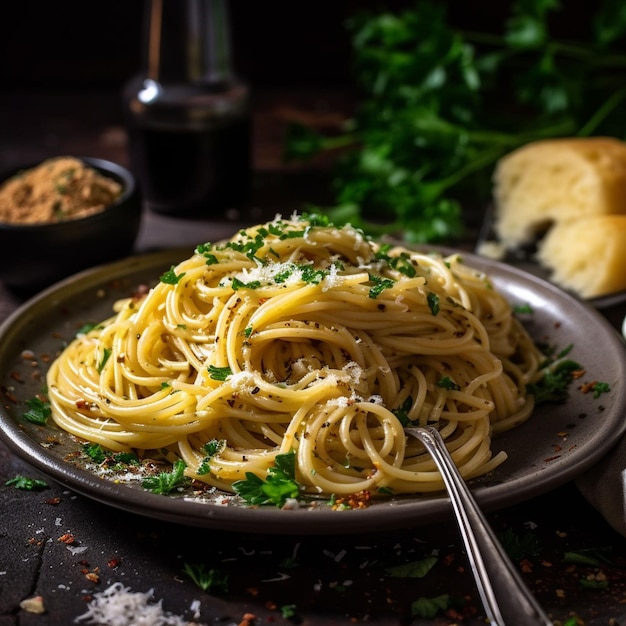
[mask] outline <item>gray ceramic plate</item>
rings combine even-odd
[[[416,526],[449,517],[452,513],[446,495],[396,498],[354,511],[333,511],[327,506],[294,510],[246,507],[218,493],[200,499],[157,495],[144,490],[139,482],[131,484],[112,482],[66,460],[68,453],[80,449],[80,444],[54,426],[36,427],[24,420],[25,403],[43,389],[42,379],[33,379],[34,367],[22,352],[32,350],[41,369],[84,323],[100,321],[110,315],[113,301],[130,294],[138,285],[154,283],[162,272],[192,252],[177,250],[140,257],[89,270],[56,285],[27,302],[0,327],[0,384],[4,394],[0,415],[0,435],[14,453],[69,488],[111,506],[144,515],[189,525],[246,532],[317,534],[363,532]],[[471,483],[474,495],[486,511],[517,503],[550,490],[580,474],[605,455],[625,431],[626,391],[626,353],[620,336],[596,310],[538,278],[514,268],[464,253],[465,262],[487,272],[513,304],[530,306],[534,311],[523,318],[535,339],[548,342],[560,348],[574,344],[570,356],[586,368],[585,380],[608,382],[612,390],[597,398],[573,388],[569,399],[564,405],[540,407],[526,424],[493,439],[494,450],[506,450],[510,458],[492,474]],[[61,442],[51,446],[51,439]]]

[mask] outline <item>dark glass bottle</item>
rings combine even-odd
[[[132,167],[139,179],[145,204],[152,211],[172,215],[223,218],[228,210],[241,204],[249,193],[251,176],[251,129],[248,86],[235,76],[232,66],[227,0],[146,0],[142,71],[125,86],[124,95]]]

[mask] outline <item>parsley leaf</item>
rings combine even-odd
[[[435,316],[439,313],[440,309],[440,302],[439,297],[436,293],[430,292],[427,295],[427,302],[430,310],[433,316]]]
[[[436,386],[448,390],[460,390],[460,386],[453,381],[448,376],[444,376],[436,382]]]
[[[575,372],[579,371],[583,368],[578,362],[568,359],[562,359],[548,366],[544,371],[541,378],[536,382],[527,385],[527,389],[530,394],[534,395],[536,404],[551,403],[561,403],[567,399],[569,386],[574,379]]]
[[[210,471],[210,460],[216,455],[221,453],[225,448],[227,443],[225,439],[217,440],[219,439],[213,439],[205,444],[202,448],[206,455],[200,464],[197,472],[199,475],[208,474]]]
[[[622,112],[626,97],[622,76],[626,58],[622,41],[626,32],[626,14],[619,1],[597,2],[590,11],[588,27],[567,40],[560,39],[557,28],[576,14],[576,4],[547,0],[518,0],[507,4],[500,23],[489,30],[466,30],[454,22],[453,1],[430,0],[413,3],[403,10],[360,11],[346,21],[352,49],[353,80],[360,97],[351,120],[327,133],[298,123],[289,125],[284,150],[286,159],[306,160],[323,151],[334,158],[333,203],[322,210],[337,225],[349,223],[371,234],[402,236],[410,242],[447,241],[463,233],[465,221],[459,198],[464,198],[463,207],[483,204],[489,200],[492,170],[500,157],[526,143],[550,137],[608,135],[624,139]]]
[[[396,578],[424,578],[432,568],[438,561],[437,557],[432,556],[423,559],[396,566],[386,568],[385,573],[389,576]]]
[[[135,464],[139,463],[139,459],[135,453],[131,452],[114,452],[103,448],[100,444],[92,443],[85,443],[82,448],[84,454],[97,464],[102,464],[106,463],[110,464],[121,465]]]
[[[5,486],[13,486],[17,489],[33,491],[34,490],[40,490],[48,488],[48,484],[44,480],[29,478],[22,475],[16,475],[15,477],[6,481]]]
[[[503,547],[511,559],[518,561],[526,558],[539,556],[540,551],[540,544],[536,536],[530,532],[516,533],[512,528],[507,528],[498,536]]]
[[[40,399],[36,397],[28,400],[25,403],[29,410],[24,413],[23,416],[27,421],[40,425],[45,425],[51,414],[51,406],[49,401]]]
[[[450,608],[450,598],[448,594],[443,594],[431,598],[421,597],[411,603],[411,615],[424,619],[433,619],[439,612],[443,612]]]
[[[369,291],[369,298],[375,299],[386,289],[392,288],[395,285],[394,280],[388,278],[384,278],[373,274],[369,274],[369,279],[373,284]]]
[[[219,381],[224,381],[232,374],[232,370],[229,366],[221,367],[209,365],[207,369],[210,375],[211,379]]]
[[[104,348],[103,350],[103,354],[101,359],[97,366],[97,370],[99,374],[102,372],[106,364],[112,353],[112,350],[109,348]]]
[[[205,591],[210,590],[216,590],[226,592],[228,591],[228,576],[223,574],[216,569],[207,567],[204,563],[198,564],[194,564],[184,563],[184,571],[199,588]]]
[[[295,451],[289,453],[276,455],[275,466],[268,469],[268,477],[264,480],[250,472],[246,472],[246,479],[234,482],[232,486],[234,491],[250,505],[265,505],[272,504],[278,507],[283,506],[288,498],[297,498],[301,488],[295,479]]]
[[[150,477],[143,480],[142,485],[145,489],[157,494],[166,495],[177,489],[183,487],[188,481],[184,474],[186,466],[185,462],[179,459],[173,465],[171,472],[162,472],[156,476]]]
[[[175,273],[175,267],[176,266],[172,265],[169,270],[163,273],[160,277],[160,282],[167,284],[170,284],[174,285],[178,283],[184,276],[185,272],[178,274]]]

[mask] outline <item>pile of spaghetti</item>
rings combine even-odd
[[[187,475],[227,491],[249,472],[264,478],[279,454],[295,453],[296,477],[303,491],[313,494],[416,493],[442,489],[439,473],[420,443],[402,430],[407,425],[434,425],[441,433],[463,477],[485,474],[506,459],[504,453],[492,454],[491,433],[511,428],[529,418],[534,402],[525,389],[537,376],[541,355],[505,299],[482,273],[464,265],[458,254],[446,257],[375,243],[350,226],[336,228],[317,216],[293,216],[240,231],[227,243],[199,245],[191,257],[172,267],[146,295],[117,302],[114,316],[87,333],[79,334],[53,363],[48,375],[48,390],[54,420],[63,430],[113,451],[137,451],[145,455],[162,448],[185,463]]]

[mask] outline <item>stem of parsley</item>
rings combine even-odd
[[[322,209],[338,225],[349,222],[372,235],[392,234],[413,242],[448,240],[464,234],[469,211],[483,207],[490,199],[492,170],[499,158],[527,142],[559,136],[606,135],[626,139],[620,111],[626,97],[623,78],[626,56],[622,50],[626,29],[626,13],[613,0],[602,0],[594,5],[584,32],[571,41],[551,37],[551,22],[567,18],[565,4],[540,0],[516,0],[510,3],[509,16],[503,23],[501,33],[464,31],[449,20],[447,2],[423,1],[402,12],[361,13],[350,20],[348,26],[353,52],[354,79],[361,98],[353,117],[340,131],[328,136],[301,125],[290,126],[284,151],[287,159],[305,159],[322,151],[337,151],[334,172],[334,204]]]

